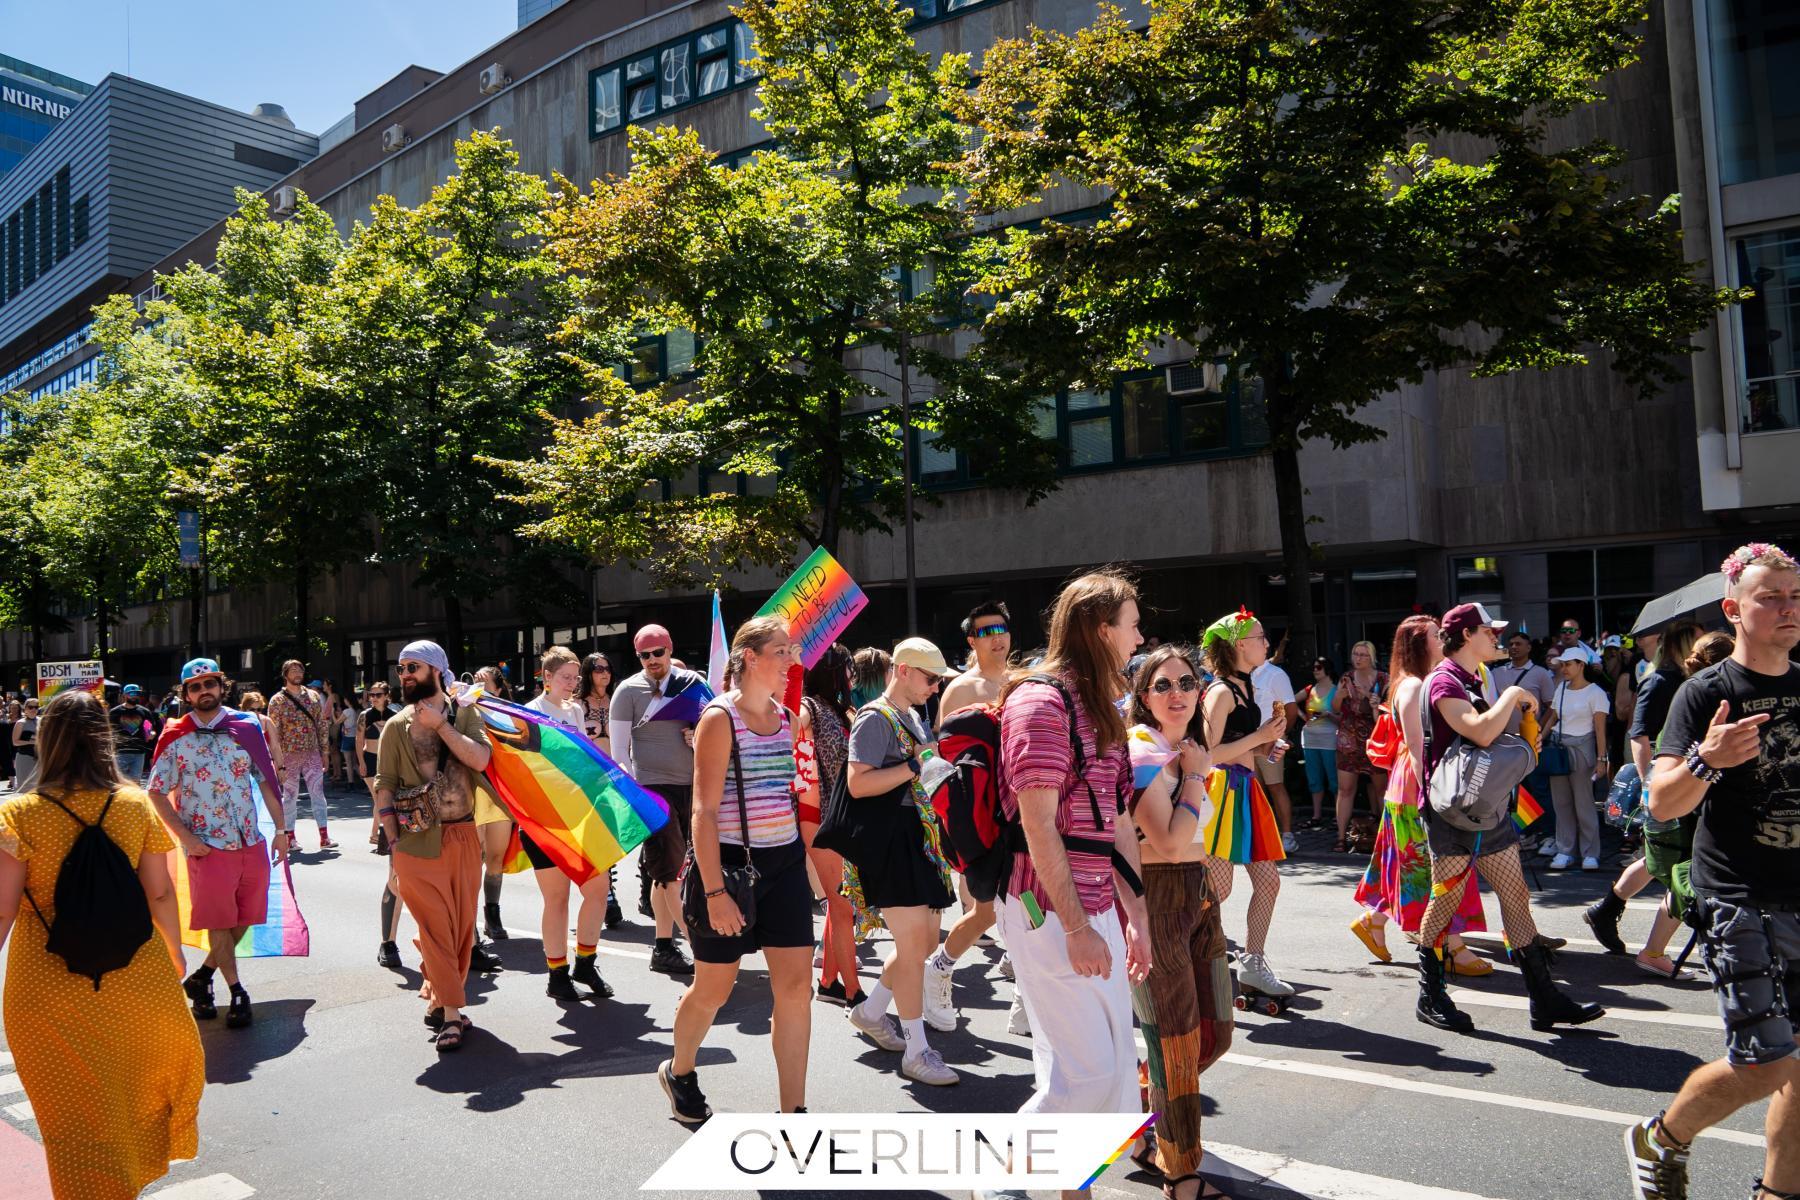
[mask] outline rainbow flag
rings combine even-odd
[[[802,645],[802,666],[808,669],[814,666],[853,619],[868,603],[866,595],[831,554],[820,546],[770,598],[756,615],[779,615],[787,622],[790,636]]]
[[[1518,790],[1517,803],[1512,814],[1513,822],[1522,833],[1544,815],[1545,811],[1542,805],[1522,785]]]
[[[235,948],[236,957],[309,956],[311,933],[297,902],[289,867],[285,862],[272,865],[265,922],[248,929]],[[253,768],[278,790],[280,786],[260,723],[253,714],[226,708],[224,719],[226,730],[247,754]],[[205,931],[190,930],[191,898],[185,853],[178,849],[170,853],[171,871],[175,883],[179,918],[183,944],[202,950],[210,949]],[[191,712],[168,724],[153,749],[152,764],[179,739],[199,728]],[[278,830],[259,794],[256,806],[259,830],[267,847]]]
[[[474,704],[486,727],[493,753],[485,776],[513,818],[549,858],[578,885],[603,872],[661,828],[670,816],[663,799],[639,785],[580,731],[558,723],[536,711],[473,691],[457,702]]]

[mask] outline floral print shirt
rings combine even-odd
[[[259,783],[250,758],[224,726],[223,710],[211,727],[198,727],[162,749],[148,779],[149,790],[167,795],[186,828],[212,848],[234,850],[261,842],[258,826]]]
[[[284,688],[273,694],[268,705],[268,713],[274,725],[277,739],[284,759],[308,760],[322,756],[327,748],[326,722],[323,702],[318,693],[304,688],[298,700]]]

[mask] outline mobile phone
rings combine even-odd
[[[1028,917],[1032,929],[1040,928],[1044,924],[1045,916],[1034,895],[1029,889],[1021,893],[1020,898]]]

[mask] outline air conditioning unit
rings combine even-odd
[[[1179,396],[1223,392],[1227,369],[1225,364],[1214,362],[1188,363],[1165,366],[1165,383],[1168,394]]]
[[[392,152],[402,149],[409,141],[403,126],[396,123],[383,130],[381,140],[383,152]]]
[[[297,202],[296,187],[284,185],[276,188],[271,196],[270,215],[278,217],[287,216],[294,212]]]
[[[491,95],[499,92],[512,82],[511,77],[507,75],[503,66],[497,62],[486,67],[481,71],[479,79],[479,88],[482,94]]]

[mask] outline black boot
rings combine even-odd
[[[507,940],[509,936],[502,922],[499,903],[495,902],[484,904],[484,935],[492,941],[498,941]]]
[[[1447,994],[1444,964],[1439,952],[1432,947],[1420,946],[1420,994],[1415,1013],[1420,1021],[1448,1031],[1467,1034],[1474,1031],[1472,1019],[1458,1009]]]
[[[481,973],[488,974],[499,972],[504,969],[504,964],[489,948],[478,940],[472,950],[470,965],[471,969]]]
[[[565,965],[550,969],[545,993],[552,998],[563,1001],[579,1001],[584,998],[571,979],[569,966]]]
[[[594,956],[584,956],[578,954],[573,961],[570,978],[574,982],[582,984],[592,989],[599,999],[612,999],[615,991],[598,973]]]
[[[649,918],[654,918],[654,912],[651,902],[651,881],[649,876],[640,864],[640,898],[638,908],[640,915]]]
[[[1610,888],[1602,899],[1585,910],[1583,919],[1593,931],[1597,940],[1612,954],[1624,954],[1628,950],[1619,933],[1619,923],[1626,906],[1626,901]]]
[[[1548,1031],[1558,1024],[1581,1025],[1605,1016],[1605,1009],[1597,1004],[1582,1004],[1571,999],[1560,990],[1551,975],[1549,951],[1541,945],[1534,943],[1523,948],[1516,956],[1525,980],[1530,999],[1530,1025],[1535,1031]]]
[[[624,917],[617,896],[617,866],[608,869],[609,887],[604,922],[605,929],[615,929],[624,924]]]

